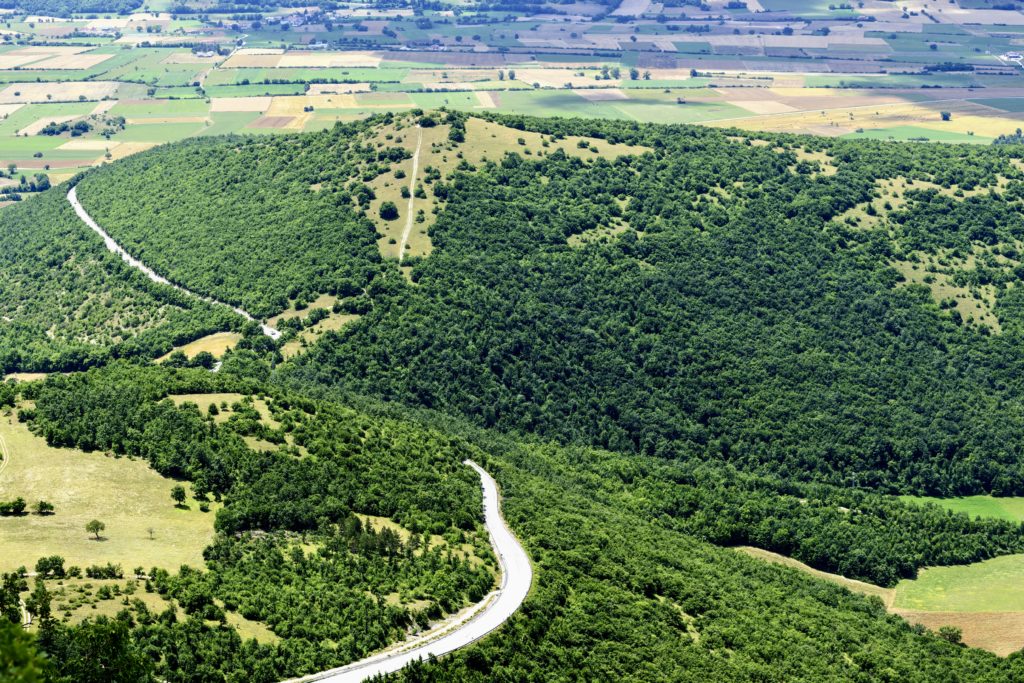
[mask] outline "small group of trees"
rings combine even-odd
[[[6,501],[0,502],[0,516],[19,516],[25,514],[28,505],[24,498],[19,497],[11,501]],[[46,501],[38,500],[32,507],[32,511],[39,515],[46,515],[53,514],[54,510],[54,505]]]

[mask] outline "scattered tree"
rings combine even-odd
[[[100,540],[100,533],[105,530],[105,523],[99,520],[93,519],[86,524],[85,528],[87,532],[95,535],[95,540]]]
[[[185,489],[182,485],[175,485],[172,489],[171,494],[171,498],[175,501],[176,507],[183,507],[187,495]]]

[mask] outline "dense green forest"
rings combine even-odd
[[[434,252],[414,267],[412,288],[396,278],[379,280],[369,291],[369,313],[298,361],[293,376],[468,416],[482,426],[536,433],[561,440],[684,460],[714,458],[749,471],[883,490],[951,495],[984,491],[1024,493],[1019,291],[1008,284],[1017,271],[992,279],[1003,334],[956,318],[919,285],[907,286],[893,264],[910,250],[961,244],[989,230],[992,242],[1018,236],[1021,172],[1009,161],[1016,148],[971,149],[780,138],[781,147],[744,144],[719,131],[603,122],[503,119],[506,123],[551,134],[579,134],[649,146],[656,151],[639,157],[585,161],[556,152],[539,159],[515,155],[459,172],[435,188],[447,201],[431,230]],[[908,201],[877,226],[851,225],[840,217],[877,195],[876,180],[896,177],[992,192],[962,200],[907,192]],[[572,247],[566,237],[619,225],[621,236]],[[803,148],[828,151],[833,173],[796,155]],[[932,223],[933,205],[957,207],[953,216]]]
[[[358,409],[346,408],[328,393],[311,398],[233,374],[116,364],[104,369],[49,380],[24,391],[38,406],[25,417],[53,442],[102,447],[150,459],[157,468],[185,467],[160,460],[163,442],[195,456],[198,470],[224,470],[224,507],[217,515],[218,538],[206,553],[208,570],[150,571],[154,590],[178,601],[178,615],[155,614],[135,602],[114,620],[95,619],[74,628],[53,622],[40,631],[39,644],[67,680],[81,680],[93,662],[65,656],[97,641],[120,658],[123,671],[173,681],[250,679],[264,682],[346,661],[386,642],[417,618],[365,597],[405,586],[434,595],[439,613],[481,596],[494,579],[439,548],[423,553],[384,533],[365,530],[351,512],[391,515],[409,529],[469,539],[485,554],[486,541],[478,530],[479,490],[461,458],[482,461],[502,481],[506,515],[525,543],[537,567],[536,591],[499,636],[450,659],[413,670],[409,678],[488,680],[564,679],[675,680],[697,670],[712,680],[758,680],[768,678],[933,680],[944,673],[980,680],[1003,680],[1020,674],[1021,657],[1002,658],[947,642],[886,614],[881,603],[712,544],[678,505],[688,495],[705,495],[708,514],[734,503],[755,510],[762,482],[719,475],[719,485],[655,457],[524,442],[468,426],[459,420],[358,401]],[[857,556],[894,544],[911,553],[920,534],[934,538],[934,553],[1011,543],[1017,528],[906,506],[891,498],[788,487],[789,494],[819,496],[786,524],[796,535],[841,536],[847,521],[824,510],[839,503],[857,504],[856,517],[876,519],[827,552]],[[240,433],[254,433],[254,415],[241,406],[221,424],[187,404],[174,408],[161,397],[172,393],[233,390],[266,399],[278,427],[262,426],[262,437],[295,436],[275,454],[250,452],[239,440]],[[276,646],[243,643],[231,628],[215,625],[224,615],[214,598],[241,614],[266,621],[283,639]],[[894,539],[885,520],[891,516],[906,525],[907,535]],[[315,555],[296,551],[298,539],[319,546]],[[310,453],[297,458],[289,449],[301,442]],[[339,645],[333,650],[321,647],[324,638]]]
[[[387,168],[385,161],[402,159],[409,153],[398,147],[383,151],[367,149],[355,142],[365,123],[340,127],[333,135],[270,137],[257,141],[228,138],[216,144],[194,141],[135,156],[120,164],[88,174],[79,185],[79,199],[96,221],[129,252],[173,282],[243,308],[258,318],[273,315],[287,307],[290,299],[308,302],[321,292],[346,296],[361,293],[380,268],[373,223],[353,211],[351,195],[346,191],[331,193],[317,191],[317,185],[335,178],[372,178]],[[352,193],[363,186],[353,180]]]
[[[0,288],[0,374],[12,371],[60,371],[81,369],[120,357],[140,356],[150,358],[170,350],[172,346],[216,330],[237,327],[242,319],[227,311],[184,296],[169,287],[154,284],[105,250],[102,240],[82,224],[66,200],[61,187],[9,208],[0,215]]]
[[[68,17],[74,14],[114,13],[121,14],[128,13],[142,5],[142,0],[5,0],[0,3],[0,7],[20,10],[28,14],[49,16]]]
[[[888,586],[928,565],[965,563],[1024,550],[1024,527],[902,503],[887,493],[1024,493],[1021,308],[1024,175],[1013,162],[1024,154],[1012,144],[986,149],[767,136],[757,142],[735,132],[615,122],[492,117],[513,128],[646,146],[650,153],[615,159],[553,151],[458,166],[426,184],[442,205],[430,230],[432,254],[411,260],[409,277],[377,254],[372,223],[364,216],[366,185],[405,152],[362,143],[381,119],[278,140],[227,138],[168,146],[86,174],[79,185],[82,203],[127,249],[176,281],[266,316],[325,292],[339,295],[338,310],[361,315],[290,362],[251,324],[217,371],[143,363],[172,338],[239,322],[183,301],[125,271],[52,190],[0,217],[0,229],[22,240],[21,259],[2,260],[0,292],[33,304],[32,328],[3,347],[38,362],[59,347],[44,331],[65,332],[74,290],[108,286],[139,308],[179,306],[180,315],[115,333],[111,317],[82,320],[101,331],[86,371],[0,390],[0,399],[51,444],[139,457],[165,475],[190,480],[199,497],[223,501],[204,568],[152,568],[149,587],[179,607],[158,614],[135,602],[116,617],[70,626],[49,619],[31,644],[0,627],[17,665],[55,680],[90,680],[99,665],[125,673],[121,680],[272,681],[353,660],[485,594],[494,581],[494,561],[480,522],[480,489],[466,458],[482,463],[501,483],[506,515],[536,564],[534,591],[503,630],[441,661],[423,663],[395,677],[401,680],[669,680],[1004,681],[1024,678],[1024,659],[967,648],[886,614],[883,603],[728,549],[744,543],[783,553],[822,569]],[[990,305],[999,325],[970,319],[929,287],[939,278],[975,306]],[[241,641],[224,611],[265,622],[281,640],[273,646]],[[228,417],[168,396],[237,392]],[[408,530],[409,538],[364,523],[359,515],[387,516]],[[13,576],[0,593],[0,614],[12,604]],[[469,544],[483,565],[455,550]],[[427,600],[394,605],[393,594]],[[88,255],[93,270],[70,269]]]

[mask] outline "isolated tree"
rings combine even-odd
[[[942,121],[950,121],[951,119],[951,112],[947,111],[942,111],[940,113]]]
[[[155,529],[152,527],[148,527],[147,530],[146,530],[149,536],[150,540],[153,540],[155,536]]]
[[[48,502],[40,500],[33,507],[36,514],[41,515],[48,515],[53,513],[54,509],[54,505]]]
[[[171,497],[175,502],[177,506],[182,506],[186,499],[186,491],[182,485],[175,485],[172,489],[171,493]]]
[[[385,220],[396,220],[399,216],[399,212],[397,206],[391,201],[384,201],[380,208],[380,217]]]
[[[629,69],[629,76],[631,80],[638,80],[640,75],[639,69],[633,67]]]
[[[96,540],[100,540],[100,534],[105,528],[105,523],[95,519],[90,521],[86,524],[85,528],[87,532],[95,534]]]

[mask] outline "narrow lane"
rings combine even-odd
[[[263,333],[273,339],[277,339],[282,335],[279,331],[257,320],[243,309],[194,292],[171,282],[158,274],[142,262],[132,256],[92,219],[79,202],[77,196],[77,186],[73,186],[68,193],[67,198],[78,216],[85,224],[102,237],[108,250],[120,256],[124,262],[146,275],[151,281],[172,287],[181,292],[211,304],[227,307],[248,320],[260,323]]]
[[[501,513],[500,500],[496,482],[484,469],[474,462],[468,460],[463,463],[474,469],[481,477],[485,522],[501,572],[501,586],[470,609],[464,611],[455,619],[446,622],[440,627],[375,655],[339,668],[292,680],[286,683],[304,683],[312,681],[326,681],[330,683],[359,683],[375,676],[395,672],[416,660],[442,656],[473,643],[497,629],[517,611],[527,596],[532,583],[532,567],[527,553],[508,527]]]
[[[406,221],[399,245],[399,249],[398,260],[400,264],[403,261],[406,247],[412,229],[414,217],[414,204],[419,160],[422,143],[422,133],[423,129],[417,124],[417,143],[415,151],[412,158],[412,167],[409,186],[410,195],[407,204]]]

